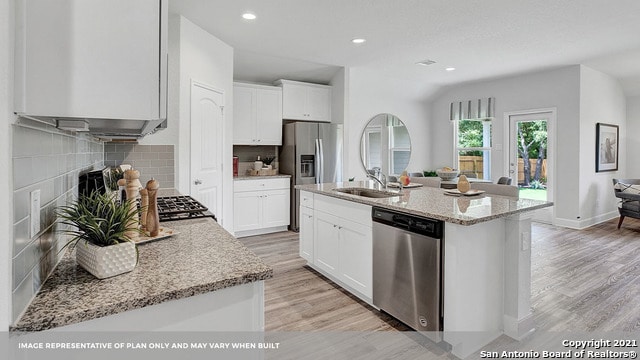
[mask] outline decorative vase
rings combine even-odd
[[[470,184],[466,176],[464,175],[460,175],[459,180],[458,178],[457,188],[461,193],[465,193],[469,191],[470,189]]]
[[[99,279],[103,279],[132,271],[135,267],[137,263],[137,254],[135,242],[124,242],[116,245],[104,246],[104,247],[95,245],[85,240],[79,240],[75,247],[76,251],[76,259],[77,263],[94,276]]]

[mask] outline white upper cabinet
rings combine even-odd
[[[239,83],[234,83],[233,104],[234,102],[234,145],[282,145],[282,89],[278,87]]]
[[[276,83],[283,88],[283,105],[282,118],[289,120],[298,120],[331,122],[331,86],[283,80],[280,80]]]
[[[153,120],[166,119],[167,99],[167,38],[168,0],[55,0],[17,0],[16,5],[17,20],[16,53],[16,113],[27,116],[139,120]]]

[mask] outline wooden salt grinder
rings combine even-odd
[[[141,209],[141,213],[140,220],[141,228],[146,230],[146,223],[148,208],[149,202],[148,193],[147,189],[144,188],[139,191],[141,198],[141,204],[140,202]]]
[[[127,200],[131,200],[129,203],[130,211],[137,211],[137,204],[135,200],[138,197],[140,188],[139,185],[140,183],[138,179],[140,175],[139,171],[135,170],[126,170],[124,174],[124,178],[126,181],[126,192]],[[125,235],[130,239],[137,239],[139,236],[139,232],[132,230],[125,232]],[[138,228],[139,223],[139,219],[134,219],[130,222],[129,227],[133,227]]]
[[[146,217],[146,227],[149,232],[151,237],[154,237],[158,235],[160,226],[159,225],[159,219],[157,205],[157,192],[159,188],[159,183],[153,178],[146,183],[146,189],[148,193],[148,201],[149,201],[147,214]]]

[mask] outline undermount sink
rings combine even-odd
[[[349,188],[338,188],[333,190],[343,193],[354,195],[371,198],[385,198],[390,197],[399,196],[399,194],[395,192],[384,191],[371,189],[367,188],[356,188],[353,187]]]

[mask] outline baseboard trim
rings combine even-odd
[[[289,226],[285,225],[283,226],[275,227],[259,229],[242,231],[238,231],[234,232],[234,236],[237,238],[252,236],[256,235],[260,235],[272,233],[279,232],[287,231]]]
[[[553,225],[575,229],[579,230],[587,228],[594,225],[614,219],[619,217],[619,213],[616,211],[612,211],[607,213],[601,214],[590,218],[577,220],[560,218],[556,218]]]
[[[535,325],[533,317],[534,315],[530,314],[521,319],[517,319],[513,317],[507,315],[503,315],[504,334],[514,339],[519,341],[523,339],[535,331]]]

